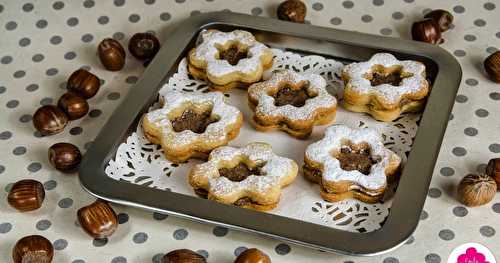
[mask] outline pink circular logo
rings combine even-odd
[[[491,251],[483,245],[476,243],[466,243],[454,249],[450,255],[448,259],[448,263],[497,263]]]

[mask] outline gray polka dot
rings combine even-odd
[[[124,5],[125,4],[125,0],[114,0],[114,5],[118,7],[120,7]]]
[[[257,16],[263,13],[263,12],[262,8],[258,7],[255,7],[251,9],[251,14]]]
[[[494,92],[493,92],[489,94],[489,97],[493,100],[500,100],[500,93]]]
[[[88,33],[83,35],[82,34],[81,40],[82,42],[87,43],[91,42],[93,39],[94,38],[92,34]]]
[[[93,246],[97,247],[101,247],[105,246],[108,242],[108,239],[106,238],[94,238],[92,242]]]
[[[54,45],[57,45],[61,43],[62,41],[62,37],[57,35],[56,36],[52,36],[50,39],[50,43]]]
[[[77,126],[78,127],[74,127],[70,129],[69,133],[72,135],[77,135],[81,134],[83,130],[82,128]]]
[[[22,146],[19,146],[15,148],[14,149],[12,153],[15,155],[22,155],[26,153],[27,151],[26,147]]]
[[[499,153],[500,151],[500,144],[494,143],[490,145],[488,146],[490,147],[488,147],[491,152],[495,153]]]
[[[242,253],[248,249],[247,247],[241,246],[239,247],[238,247],[234,250],[234,254],[236,257],[240,255]]]
[[[35,54],[34,56],[33,54],[32,61],[37,63],[42,61],[44,59],[44,55],[42,54]]]
[[[410,245],[410,244],[414,243],[415,239],[413,236],[410,236],[406,242],[405,243],[406,245]]]
[[[464,95],[459,94],[459,95],[456,96],[456,102],[463,103],[467,102],[468,98]]]
[[[12,188],[13,184],[14,183],[10,183],[6,185],[4,189],[5,191],[5,192],[9,193]]]
[[[432,198],[438,198],[442,195],[442,191],[440,189],[436,188],[430,188],[428,192],[428,196]]]
[[[183,3],[187,0],[175,0],[176,3]]]
[[[19,105],[19,101],[17,100],[11,100],[7,102],[6,105],[7,108],[15,108]]]
[[[30,46],[31,40],[29,38],[25,37],[23,39],[22,37],[19,41],[19,46],[24,47],[28,46],[29,44]]]
[[[2,86],[0,86],[0,94],[2,94],[6,92],[6,87]]]
[[[399,260],[397,258],[391,257],[387,257],[389,258],[385,258],[383,261],[383,263],[399,263]]]
[[[37,138],[41,138],[45,136],[43,135],[38,131],[35,131],[33,134],[33,136]]]
[[[201,11],[197,10],[193,10],[190,14],[190,16],[193,16],[201,14]]]
[[[15,30],[17,27],[17,23],[14,21],[10,21],[5,24],[5,29],[9,31]]]
[[[471,42],[476,40],[477,39],[476,36],[469,34],[468,34],[464,36],[464,40]]]
[[[338,17],[335,17],[331,19],[330,22],[332,25],[340,25],[342,23],[342,19]]]
[[[392,29],[388,28],[382,28],[380,31],[381,34],[384,35],[391,35],[392,33]]]
[[[490,11],[495,9],[495,7],[496,7],[494,3],[490,2],[488,2],[483,5],[483,6],[486,10]]]
[[[485,173],[487,165],[488,164],[482,163],[480,164],[478,164],[476,168],[476,171],[480,173]]]
[[[209,255],[208,251],[204,250],[197,250],[196,253],[200,254],[202,256],[206,259],[210,256]]]
[[[152,259],[152,263],[161,263],[165,262],[163,260],[163,258],[165,254],[161,253],[157,253],[159,254],[155,254]]]
[[[463,50],[456,50],[452,53],[456,56],[459,57],[464,57],[466,54],[467,53]]]
[[[468,127],[464,129],[464,134],[470,136],[476,136],[478,134],[478,130],[476,128],[470,127]]]
[[[88,115],[90,116],[88,117],[94,118],[99,117],[102,113],[102,111],[98,109],[94,109],[90,111]]]
[[[71,60],[75,58],[77,56],[75,52],[71,51],[66,53],[65,52],[64,58],[67,60]]]
[[[474,25],[481,27],[485,26],[486,25],[486,21],[485,21],[482,19],[477,19],[474,21]]]
[[[441,257],[438,255],[434,253],[431,253],[425,256],[425,262],[428,263],[440,263],[441,261]]]
[[[107,16],[100,16],[98,19],[98,23],[102,25],[104,25],[108,23],[109,21],[109,17]]]
[[[155,0],[144,0],[145,4],[150,5],[151,5],[155,3]]]
[[[438,235],[439,235],[439,237],[443,240],[448,241],[454,239],[455,235],[453,231],[448,229],[443,229],[445,230],[441,230]]]
[[[83,2],[83,6],[86,8],[92,8],[95,4],[96,3],[92,0],[86,0]]]
[[[0,61],[0,63],[5,64],[9,64],[13,61],[13,57],[11,56],[3,56]]]
[[[64,8],[64,2],[60,1],[55,1],[57,2],[54,2],[52,6],[54,8],[52,9],[59,10],[60,10]]]
[[[20,122],[25,123],[30,122],[32,120],[32,116],[29,114],[25,114],[21,116],[19,120]]]
[[[13,76],[15,77],[13,78],[21,78],[25,76],[26,74],[26,72],[22,70],[17,70],[19,71],[14,72]]]
[[[486,237],[490,237],[494,236],[496,232],[494,228],[490,226],[481,226],[479,230],[480,234]]]
[[[44,189],[48,191],[55,189],[57,186],[57,182],[54,180],[49,180],[44,183]]]
[[[55,250],[62,250],[66,248],[68,244],[68,242],[64,239],[58,239],[54,241],[53,246]]]
[[[4,6],[0,4],[0,13],[3,12],[4,8]]]
[[[113,34],[113,38],[116,40],[123,40],[125,37],[124,33],[120,32],[117,32]]]
[[[24,12],[30,12],[34,9],[34,5],[31,3],[27,3],[23,5],[22,8]]]
[[[60,200],[59,199],[58,206],[61,208],[68,208],[72,206],[73,204],[73,199],[69,198],[64,198]]]
[[[500,213],[500,203],[496,203],[492,205],[492,210],[496,213]]]
[[[162,13],[160,15],[160,19],[163,21],[169,21],[171,18],[171,14],[167,12]]]
[[[400,20],[404,18],[404,14],[403,13],[398,11],[399,12],[395,12],[392,14],[392,18],[396,20]]]
[[[45,19],[41,19],[36,22],[36,27],[40,29],[42,29],[46,27],[47,27],[48,23]]]
[[[450,167],[444,167],[440,169],[440,174],[444,176],[453,176],[455,173],[454,169]]]
[[[30,85],[26,86],[26,91],[31,92],[32,92],[38,89],[38,84],[28,84]]]
[[[120,256],[113,258],[111,261],[111,263],[127,263],[127,259],[126,258],[122,256]]]
[[[140,20],[140,16],[137,14],[131,14],[128,19],[131,23],[135,23],[139,21]]]
[[[313,10],[317,11],[321,11],[324,7],[322,3],[318,2],[314,3],[312,6]]]
[[[116,92],[112,92],[107,95],[108,100],[118,100],[120,97],[120,93]]]
[[[78,260],[73,260],[72,263],[85,263],[85,261],[81,259],[76,259]]]
[[[173,235],[174,239],[179,240],[184,240],[188,235],[188,231],[184,229],[178,229],[174,231]]]
[[[43,219],[41,220],[39,220],[36,224],[36,228],[41,231],[42,231],[46,230],[50,228],[52,224],[49,220]]]
[[[45,105],[49,105],[53,103],[53,99],[49,97],[45,97],[47,98],[43,98],[40,102],[40,105],[45,106]]]
[[[465,12],[465,8],[463,6],[459,5],[458,5],[454,7],[453,6],[453,11],[456,13],[460,14]]]
[[[12,224],[7,222],[8,223],[1,223],[0,226],[0,234],[4,234],[10,232],[12,228]]]
[[[228,232],[228,229],[224,227],[217,226],[215,227],[214,228],[212,232],[215,236],[220,237],[226,236]]]
[[[47,68],[46,75],[49,76],[53,76],[57,74],[58,73],[58,69],[54,68],[49,68],[48,70]]]
[[[156,220],[160,220],[158,221],[166,219],[169,216],[165,214],[162,214],[154,212],[153,214],[153,218]]]
[[[466,149],[462,147],[455,147],[452,149],[452,153],[456,156],[461,157],[461,156],[465,156],[467,153]]]
[[[92,141],[85,143],[84,148],[84,149],[88,150],[92,145],[93,142]]]
[[[373,17],[369,15],[363,15],[361,18],[362,21],[366,23],[371,22],[373,19]]]
[[[467,208],[466,208],[462,206],[458,206],[454,207],[452,211],[455,216],[459,217],[463,217],[467,215],[468,213],[468,212]]]
[[[491,54],[492,53],[493,53],[499,50],[495,47],[488,47],[487,49],[486,47],[486,52]]]
[[[9,131],[4,131],[0,133],[0,140],[6,140],[11,138],[12,137],[12,133]]]
[[[77,25],[78,25],[79,21],[78,18],[74,17],[72,17],[68,19],[67,22],[66,22],[68,26],[73,27]]]
[[[139,77],[133,76],[128,76],[125,81],[127,82],[125,83],[131,84],[135,84],[137,82],[138,78]]]
[[[125,213],[119,213],[117,216],[118,222],[119,224],[123,224],[128,222],[129,218],[129,215]]]
[[[465,81],[467,85],[471,86],[475,86],[478,85],[478,81],[476,79],[470,78]]]
[[[384,5],[384,0],[374,0],[372,1],[375,6],[380,6]]]
[[[275,252],[279,255],[284,255],[288,254],[291,250],[290,246],[286,244],[282,243],[280,244],[278,244],[275,248]]]
[[[148,235],[147,234],[143,232],[139,232],[139,233],[134,234],[133,238],[133,242],[139,244],[141,244],[147,241],[148,237]]]
[[[412,3],[415,1],[413,0],[403,0],[404,2],[408,3]]]
[[[353,8],[354,4],[352,1],[344,1],[342,4],[344,8],[350,9]]]

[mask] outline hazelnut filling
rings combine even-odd
[[[378,86],[384,84],[389,84],[393,86],[400,86],[403,79],[412,76],[408,76],[409,73],[404,73],[401,66],[395,66],[387,68],[380,65],[375,65],[372,69],[373,73],[368,75],[367,78],[370,82],[371,86]]]
[[[339,160],[341,169],[348,171],[356,170],[360,172],[365,175],[371,174],[370,173],[372,165],[377,163],[377,160],[371,156],[371,149],[367,146],[347,145],[343,145],[338,153],[334,157]]]
[[[247,178],[247,177],[251,175],[255,175],[258,176],[263,175],[261,169],[262,165],[257,166],[253,168],[251,168],[247,165],[242,162],[240,163],[234,167],[230,168],[223,168],[219,169],[219,175],[225,177],[234,182],[240,182]]]
[[[288,84],[286,84],[280,88],[276,94],[272,95],[275,102],[275,106],[291,105],[295,107],[300,107],[304,106],[307,100],[316,96],[316,94],[312,94],[308,91],[309,83],[305,83],[298,88],[300,89],[295,89]]]
[[[228,49],[222,50],[219,51],[219,58],[223,60],[226,60],[229,64],[234,66],[237,65],[240,60],[249,57],[247,50],[242,49],[237,46],[239,45],[233,44]]]
[[[211,110],[201,112],[188,108],[180,116],[175,118],[171,121],[174,132],[181,132],[185,130],[190,130],[195,133],[201,134],[206,131],[207,126],[218,121],[219,119],[211,114]]]

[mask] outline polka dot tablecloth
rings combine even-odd
[[[92,240],[76,223],[76,209],[93,202],[93,198],[80,188],[76,174],[63,174],[53,169],[47,161],[47,148],[54,143],[63,141],[72,142],[85,151],[118,104],[130,91],[144,69],[141,63],[128,56],[126,67],[120,72],[105,71],[96,57],[96,46],[104,37],[112,37],[126,45],[131,34],[141,31],[154,31],[161,40],[170,37],[164,34],[166,28],[172,27],[190,15],[223,9],[260,16],[275,16],[276,1],[260,0],[229,1],[217,0],[84,0],[40,1],[34,0],[0,1],[0,203],[0,262],[10,262],[11,249],[18,239],[28,234],[41,234],[53,242],[55,250],[55,262],[114,262],[159,262],[164,252],[180,248],[190,248],[207,257],[209,262],[231,262],[236,255],[248,247],[257,247],[269,254],[274,262],[421,262],[434,263],[445,262],[452,249],[463,243],[472,241],[484,244],[493,251],[500,251],[500,198],[498,194],[490,204],[477,208],[466,208],[456,201],[456,184],[466,174],[485,170],[486,161],[500,154],[500,116],[498,112],[500,104],[500,86],[487,79],[482,66],[483,59],[500,47],[499,17],[500,3],[496,0],[361,0],[357,1],[325,0],[307,1],[308,10],[307,19],[311,24],[403,38],[409,38],[409,25],[431,9],[442,8],[451,11],[455,17],[454,28],[443,35],[446,40],[442,46],[457,58],[465,72],[441,150],[419,226],[414,234],[401,248],[388,254],[369,258],[349,257],[326,253],[228,229],[201,224],[118,205],[113,205],[118,214],[120,224],[116,233],[108,239]],[[87,117],[70,123],[62,134],[41,138],[31,124],[32,114],[41,105],[54,104],[65,89],[65,81],[72,72],[81,67],[88,69],[101,78],[102,86],[97,96],[89,100],[91,110]],[[46,199],[41,209],[27,213],[18,213],[7,204],[6,197],[12,183],[23,178],[33,178],[42,182],[46,190]]]

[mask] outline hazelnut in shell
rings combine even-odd
[[[494,159],[490,159],[487,165],[486,170],[486,174],[495,180],[498,190],[500,190],[500,158],[492,158]]]
[[[206,263],[206,259],[204,257],[197,253],[191,250],[187,249],[177,249],[179,250],[174,250],[166,254],[163,258],[163,263]]]
[[[81,161],[82,157],[81,153],[77,146],[70,143],[56,143],[50,147],[48,151],[48,155],[49,161],[53,167],[60,171],[65,172],[74,172],[78,167]]]
[[[66,92],[68,93],[63,94],[58,101],[58,107],[64,111],[70,120],[75,120],[81,118],[87,114],[89,110],[89,105],[87,101],[83,98],[75,93],[71,92]]]
[[[17,241],[12,251],[13,263],[51,263],[53,258],[54,253],[54,249],[52,244],[49,240],[42,236],[38,235],[33,235],[29,236],[26,236]]]
[[[425,15],[424,18],[426,18],[433,19],[439,26],[441,32],[445,32],[445,31],[449,30],[454,18],[452,14],[449,12],[445,10],[439,9],[435,9],[437,10],[433,10]]]
[[[32,211],[40,208],[41,207],[45,197],[45,193],[43,185],[38,181],[30,179],[25,179],[17,182],[13,185],[8,195],[7,200],[10,206],[22,212]]]
[[[100,81],[98,77],[88,71],[83,69],[79,69],[72,73],[69,78],[67,82],[67,88],[68,90],[77,94],[85,99],[89,99],[96,95],[100,87]]]
[[[251,248],[246,250],[239,255],[234,262],[235,263],[271,263],[271,260],[268,255],[258,249],[254,248]]]
[[[467,206],[472,207],[483,205],[491,201],[494,197],[496,193],[497,189],[497,185],[494,179],[489,176],[485,174],[469,174],[462,179],[459,184],[457,192],[459,201]]]
[[[425,19],[425,20],[414,22],[411,29],[412,39],[417,41],[429,43],[434,44],[438,44],[442,43],[441,31],[436,21],[432,19]]]
[[[136,58],[140,60],[151,60],[156,54],[160,48],[160,43],[157,37],[150,33],[136,33],[130,38],[128,45],[129,52]]]
[[[125,51],[122,45],[117,41],[111,38],[106,38],[102,40],[98,46],[98,55],[102,64],[107,70],[112,71],[118,71],[122,69],[125,65],[126,55]]]
[[[111,206],[105,201],[98,200],[93,203],[87,206],[80,208],[77,212],[78,220],[81,226],[85,231],[88,234],[94,238],[103,238],[108,237],[114,233],[117,228],[118,224],[117,216],[115,212]]]
[[[59,108],[53,105],[46,105],[37,109],[37,110],[34,114],[32,119],[34,127],[43,135],[51,135],[56,134],[62,132],[68,123],[68,116]]]
[[[500,83],[500,51],[497,51],[487,57],[484,62],[484,67],[491,80],[495,82]]]
[[[277,15],[278,19],[286,21],[294,22],[299,23],[304,23],[305,21],[305,17],[307,12],[307,8],[306,6],[302,1],[298,0],[286,0],[279,5],[277,9]]]

